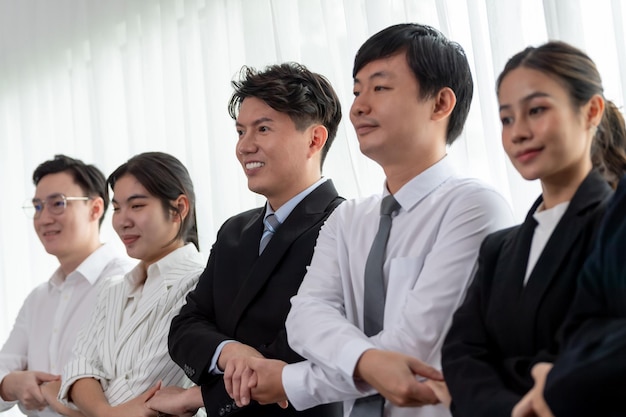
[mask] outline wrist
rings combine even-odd
[[[193,386],[185,391],[186,396],[185,401],[187,405],[188,411],[194,411],[201,407],[204,407],[204,404],[202,396],[201,387],[199,386]]]
[[[0,398],[5,401],[15,401],[16,399],[9,391],[7,382],[6,381],[10,374],[8,374],[1,380],[0,381]]]

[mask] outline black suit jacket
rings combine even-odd
[[[290,306],[290,298],[297,292],[311,259],[319,230],[328,216],[343,201],[329,179],[313,191],[298,204],[276,232],[260,256],[258,252],[263,229],[264,208],[257,208],[232,217],[223,224],[213,245],[206,269],[200,277],[197,287],[187,297],[187,303],[172,321],[169,337],[169,350],[172,358],[201,389],[206,410],[210,417],[226,416],[235,412],[241,416],[278,416],[282,415],[333,416],[339,405],[321,406],[299,413],[291,407],[283,411],[276,405],[261,406],[255,402],[239,410],[226,392],[222,376],[209,375],[208,371],[213,354],[220,343],[226,340],[236,340],[255,348],[268,358],[279,359],[291,363],[304,360],[289,348],[286,337],[285,322]]]
[[[547,242],[525,287],[523,283],[536,222],[532,216],[542,199],[538,199],[521,225],[494,233],[485,239],[480,250],[477,273],[463,303],[454,315],[453,323],[445,341],[442,353],[443,372],[453,399],[452,412],[454,416],[485,417],[510,416],[513,407],[534,384],[529,369],[539,361],[551,361],[558,350],[557,332],[562,325],[576,289],[576,278],[592,248],[594,235],[600,223],[612,191],[608,183],[594,170],[586,178],[577,190],[566,211]]]
[[[544,396],[555,417],[626,416],[626,404],[624,400],[626,391],[626,176],[620,183],[602,224],[594,250],[585,264],[565,328],[565,345],[547,378]]]

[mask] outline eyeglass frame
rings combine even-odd
[[[43,199],[34,198],[25,202],[22,208],[27,217],[34,220],[40,218],[47,204],[49,213],[55,215],[59,215],[63,213],[67,207],[69,201],[88,201],[92,199],[92,197],[86,196],[66,196],[62,193],[55,193]],[[56,212],[57,208],[62,206],[48,205],[50,201],[61,196],[61,200],[63,203],[62,208]],[[41,203],[41,209],[37,210],[36,202]]]

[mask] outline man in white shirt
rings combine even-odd
[[[248,366],[256,372],[243,380],[234,391],[237,401],[246,395],[246,387],[251,387],[251,396],[261,403],[288,400],[297,409],[306,409],[320,403],[343,400],[345,416],[448,416],[450,411],[437,400],[434,390],[440,389],[440,349],[453,314],[463,297],[472,273],[482,239],[489,233],[509,225],[513,220],[507,203],[498,193],[476,180],[457,177],[445,150],[460,134],[470,107],[473,85],[468,62],[461,47],[430,27],[414,24],[400,24],[388,28],[371,37],[357,52],[353,71],[355,96],[350,115],[363,154],[380,164],[387,176],[382,194],[344,203],[331,215],[321,230],[310,267],[292,305],[286,324],[290,346],[309,361],[287,365],[278,361],[251,359]],[[379,270],[381,291],[372,298],[365,289],[369,284],[365,277],[381,215],[381,199],[393,195],[398,204],[391,215],[391,227]],[[380,330],[365,334],[372,304],[381,304]]]
[[[49,406],[56,398],[60,383],[60,372],[69,360],[78,331],[90,314],[95,303],[97,290],[111,277],[124,274],[132,265],[127,259],[119,257],[111,247],[100,243],[99,229],[109,203],[108,191],[105,178],[100,170],[79,160],[57,154],[54,159],[41,163],[34,172],[33,179],[36,189],[32,202],[23,209],[32,216],[35,230],[46,251],[59,259],[59,267],[48,281],[38,286],[29,294],[21,308],[9,337],[0,351],[0,410],[4,411],[17,403],[23,413],[33,416],[59,416]],[[67,414],[81,415],[68,409]]]

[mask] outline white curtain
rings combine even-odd
[[[463,45],[471,62],[476,86],[473,106],[463,135],[448,151],[461,172],[490,182],[510,201],[520,221],[539,192],[538,184],[523,181],[511,166],[502,151],[494,82],[508,57],[526,46],[560,38],[586,50],[599,66],[608,97],[621,107],[626,96],[625,7],[620,0],[157,0],[0,0],[0,190],[3,201],[0,205],[0,344],[5,340],[21,302],[33,286],[47,279],[57,265],[56,259],[45,253],[33,230],[32,222],[21,213],[22,201],[33,196],[32,171],[41,162],[60,152],[94,163],[107,174],[134,154],[150,150],[168,151],[181,159],[191,172],[196,187],[201,248],[207,255],[218,227],[229,216],[264,202],[249,191],[233,152],[236,140],[233,121],[227,116],[226,105],[231,92],[230,82],[243,64],[259,67],[283,61],[298,61],[329,78],[341,98],[345,117],[324,169],[345,197],[358,197],[382,190],[382,170],[362,156],[347,116],[352,99],[351,65],[356,50],[370,35],[389,25],[401,22],[417,22],[432,25]],[[119,245],[107,219],[102,239]]]

